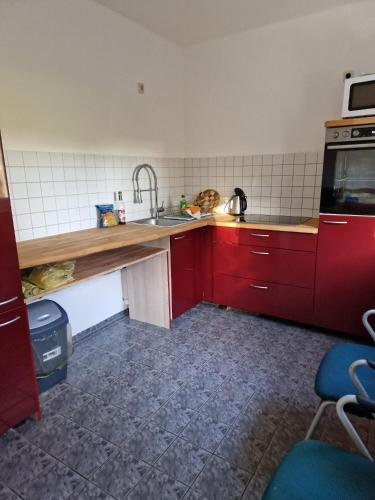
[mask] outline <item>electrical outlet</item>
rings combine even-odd
[[[137,85],[137,89],[139,94],[144,94],[144,83],[140,82],[138,82]]]

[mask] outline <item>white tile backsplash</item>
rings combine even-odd
[[[185,159],[185,195],[193,200],[198,191],[209,188],[217,189],[222,196],[224,202],[232,195],[234,187],[240,187],[244,190],[248,200],[248,213],[256,213],[309,216],[317,216],[319,210],[323,152],[305,152],[307,153],[284,154],[243,156],[208,158],[191,158]],[[209,167],[209,178],[206,177],[206,167]],[[193,165],[200,165],[196,170]]]
[[[113,203],[113,191],[123,191],[128,221],[149,216],[150,212],[149,194],[144,193],[144,204],[133,204],[132,171],[139,163],[149,163],[155,168],[159,183],[159,200],[167,207],[176,206],[182,193],[192,200],[201,191],[208,188],[217,189],[222,196],[223,203],[232,195],[234,187],[242,187],[248,197],[248,213],[260,213],[311,216],[318,214],[319,208],[323,153],[317,152],[217,157],[187,158],[153,158],[50,152],[36,152],[6,151],[6,161],[17,241],[57,234],[64,232],[95,227],[97,223],[95,205],[99,203]],[[149,186],[145,172],[140,182],[143,187]]]
[[[159,199],[166,207],[175,206],[184,190],[184,158],[148,158],[51,152],[35,152],[7,151],[5,155],[17,241],[21,240],[57,234],[64,232],[95,227],[97,222],[95,205],[101,203],[113,203],[113,191],[123,191],[128,221],[150,215],[150,204],[147,192],[143,195],[145,202],[141,204],[133,204],[132,172],[135,166],[141,163],[150,163],[157,170],[159,183]],[[148,174],[144,173],[141,179],[141,186],[148,187]]]

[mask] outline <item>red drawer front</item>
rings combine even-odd
[[[311,322],[313,310],[313,290],[305,288],[277,284],[261,281],[236,277],[223,274],[215,274],[214,279],[214,297],[215,303],[221,304],[241,309],[297,321],[309,323]]]
[[[317,243],[317,235],[313,234],[296,233],[280,231],[269,231],[258,229],[237,228],[225,227],[215,227],[213,233],[213,238],[215,242],[219,242],[258,246],[263,246],[277,248],[315,252]]]
[[[8,198],[0,198],[0,216],[1,238],[0,261],[0,274],[1,278],[0,285],[0,313],[13,309],[23,304],[23,296],[21,288],[21,282],[15,238],[10,203]]]
[[[0,433],[31,415],[39,410],[36,383],[27,317],[25,307],[23,306],[12,311],[0,314]]]
[[[315,253],[254,246],[250,246],[221,243],[214,243],[214,268],[215,272],[276,283],[309,288],[313,288],[314,284],[315,264]]]

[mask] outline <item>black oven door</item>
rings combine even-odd
[[[322,213],[365,215],[375,215],[375,142],[357,142],[353,144],[327,144],[325,151],[323,170],[320,211]]]

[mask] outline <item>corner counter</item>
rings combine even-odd
[[[217,215],[212,218],[184,223],[171,227],[158,227],[129,223],[124,226],[117,226],[109,228],[96,228],[77,231],[59,235],[18,242],[17,247],[20,269],[25,269],[39,265],[74,259],[133,245],[138,245],[157,240],[196,228],[208,226],[216,226],[240,228],[256,228],[261,230],[295,232],[299,233],[318,234],[318,219],[312,218],[301,224],[294,225],[278,224],[265,224],[246,222],[236,222],[234,217],[223,215]]]

